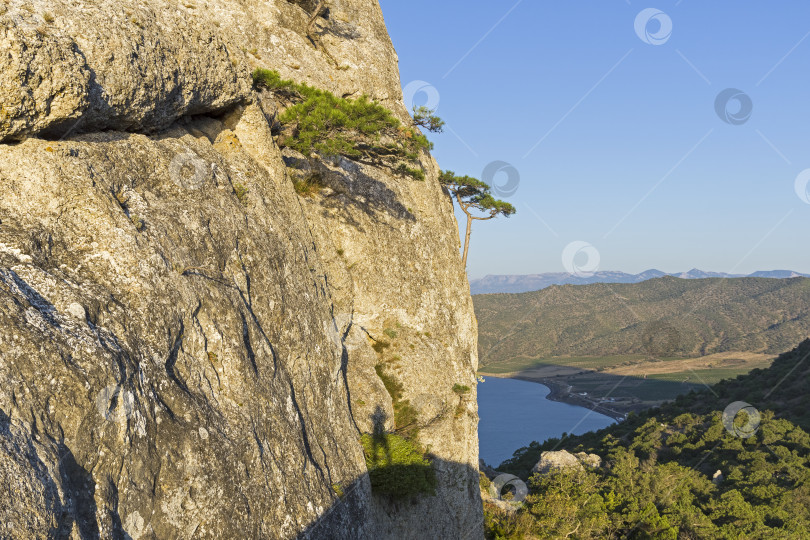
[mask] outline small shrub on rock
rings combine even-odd
[[[364,434],[361,439],[373,493],[388,495],[399,498],[420,494],[435,495],[436,479],[431,463],[415,443],[401,436],[388,433],[384,433],[376,435]]]

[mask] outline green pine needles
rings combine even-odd
[[[424,174],[421,168],[415,168],[402,161],[417,162],[420,151],[432,149],[432,145],[425,136],[412,127],[406,127],[387,109],[364,95],[356,99],[346,99],[308,85],[282,79],[275,70],[258,69],[253,72],[254,87],[266,89],[287,98],[293,103],[278,117],[283,130],[279,144],[297,151],[308,157],[315,152],[326,158],[341,156],[358,160],[364,159],[376,162],[394,161],[389,165],[398,173],[423,181]]]
[[[259,88],[264,88],[272,91],[285,92],[291,95],[296,94],[298,85],[290,80],[282,80],[278,72],[259,68],[254,71],[252,75],[254,87]]]

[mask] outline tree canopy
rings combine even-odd
[[[810,378],[810,339],[794,350],[778,357],[770,368],[721,382],[701,392],[691,392],[659,408],[646,411],[599,431],[533,443],[516,451],[512,458],[500,465],[498,469],[528,480],[530,492],[519,512],[508,515],[491,506],[485,506],[487,538],[516,539],[531,537],[606,538],[718,539],[733,538],[810,538],[810,442],[806,387]],[[599,454],[603,459],[602,467],[531,475],[531,469],[546,449]],[[741,413],[728,423],[721,411],[727,404],[745,398],[761,408],[755,431],[737,431],[751,421],[747,413]]]
[[[282,79],[278,72],[265,69],[258,69],[253,72],[254,85],[257,89],[268,90],[285,102],[287,108],[277,117],[282,131],[278,140],[279,146],[291,148],[310,158],[314,153],[327,158],[341,156],[351,159],[371,161],[378,165],[389,166],[395,173],[408,176],[418,180],[425,180],[420,159],[420,151],[432,149],[430,141],[413,126],[404,126],[392,112],[366,95],[351,100],[304,84]]]
[[[413,109],[413,117],[414,125],[427,129],[429,131],[436,133],[442,133],[445,123],[441,118],[435,115],[435,111],[425,106],[415,106]]]
[[[465,267],[468,253],[472,220],[489,220],[499,216],[509,217],[517,212],[514,206],[507,202],[494,198],[490,192],[491,186],[476,178],[468,176],[458,176],[452,171],[441,171],[439,179],[441,184],[445,187],[458,204],[467,217],[467,221],[463,255],[462,260]],[[484,215],[475,215],[479,213]]]
[[[441,184],[446,187],[464,212],[470,215],[472,219],[485,220],[491,219],[500,215],[508,217],[516,213],[516,210],[512,204],[494,198],[490,192],[491,187],[481,180],[468,176],[458,176],[452,171],[441,171],[440,180]],[[469,210],[476,210],[489,215],[481,216],[471,215]]]

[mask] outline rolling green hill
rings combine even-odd
[[[668,276],[634,284],[604,284],[554,286],[530,293],[478,295],[473,297],[479,325],[479,357],[482,368],[493,368],[498,363],[524,361],[521,367],[526,367],[536,360],[575,357],[617,357],[626,356],[666,358],[698,357],[726,351],[777,354],[810,336],[810,278],[776,279],[752,278],[685,280]]]
[[[534,443],[518,451],[498,468],[529,481],[530,491],[518,513],[508,514],[491,505],[485,505],[487,537],[505,539],[546,537],[593,538],[810,538],[810,413],[810,339],[794,350],[778,357],[770,366],[677,398],[675,402],[643,412],[597,432]],[[601,468],[559,471],[529,479],[530,470],[545,450],[596,453],[604,459]],[[723,420],[723,411],[733,403],[742,401],[752,405],[760,416],[738,413],[731,423]]]

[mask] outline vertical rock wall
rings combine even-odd
[[[404,118],[394,51],[375,0],[340,0],[316,26],[320,51],[306,38],[306,2],[268,1],[146,2],[12,0],[0,4],[0,295],[0,487],[12,503],[0,507],[0,537],[41,538],[375,538],[480,538],[475,394],[476,328],[466,280],[459,258],[457,228],[450,203],[437,182],[437,165],[425,156],[426,181],[414,181],[356,162],[318,163],[328,188],[306,199],[293,192],[289,156],[283,156],[270,131],[273,105],[250,90],[249,72],[259,65],[343,95],[371,94]],[[359,439],[378,406],[390,418],[392,402],[374,369],[381,361],[403,385],[405,396],[419,412],[420,441],[433,456],[438,482],[437,496],[396,503],[371,492]],[[383,338],[391,344],[380,354],[370,346]],[[469,394],[453,393],[453,384],[471,386]]]

